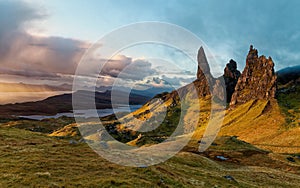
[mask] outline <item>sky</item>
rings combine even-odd
[[[0,0],[0,82],[19,82],[56,85],[65,83],[72,84],[76,69],[85,52],[102,37],[121,27],[138,22],[153,21],[175,24],[192,32],[206,44],[217,59],[217,64],[212,67],[212,71],[215,76],[220,76],[227,62],[232,58],[238,62],[238,69],[242,71],[245,65],[245,59],[251,43],[257,48],[260,55],[271,56],[275,63],[275,70],[300,64],[300,21],[300,1],[296,0],[283,1],[279,0],[250,1],[234,0],[227,1],[215,0],[154,0],[150,1],[142,0],[54,0]],[[99,84],[107,86],[113,84],[117,76],[127,67],[126,71],[127,79],[123,79],[122,85],[153,86],[166,86],[179,87],[186,84],[195,78],[196,65],[191,63],[189,59],[166,46],[146,44],[125,49],[108,61],[99,77]],[[91,81],[92,77],[86,77],[86,86]],[[180,62],[174,66],[174,62]]]

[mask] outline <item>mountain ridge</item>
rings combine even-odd
[[[73,108],[72,105],[72,95],[77,95],[80,100],[80,106],[84,109],[91,108],[85,105],[84,101],[85,101],[87,97],[95,97],[96,108],[101,109],[112,108],[111,99],[111,91],[100,92],[84,91],[76,91],[76,92],[49,97],[43,100],[34,102],[29,102],[12,104],[0,105],[0,114],[6,116],[14,116],[19,115],[17,116],[38,115],[54,115],[58,113],[71,112]],[[129,104],[136,105],[140,105],[145,103],[151,97],[135,94],[129,94]],[[128,97],[126,92],[120,92],[119,90],[115,96],[119,105],[124,104],[121,99],[124,97]]]

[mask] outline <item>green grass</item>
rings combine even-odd
[[[286,122],[285,126],[289,128],[296,127],[300,126],[300,87],[299,85],[295,85],[291,87],[290,86],[289,90],[283,93],[284,92],[279,93],[277,99],[278,97],[278,104],[279,104],[282,111],[285,114],[286,118]],[[290,90],[292,90],[292,92],[288,91]]]
[[[61,117],[56,119],[55,118],[47,119],[39,121],[37,120],[24,120],[20,119],[16,120],[12,119],[5,119],[0,125],[2,127],[13,127],[17,128],[24,129],[36,132],[49,133],[51,133],[57,130],[62,128],[67,125],[75,122],[74,119],[74,118],[65,117]]]
[[[215,154],[224,154],[224,145],[234,143],[248,150],[256,150],[249,145],[236,140],[232,141],[227,138],[222,138],[218,141],[218,148],[209,148],[209,153],[197,154],[189,152],[181,152],[169,160],[161,164],[145,168],[124,167],[113,164],[97,155],[85,143],[69,144],[69,140],[49,137],[41,133],[36,133],[25,130],[14,128],[0,128],[0,187],[112,187],[247,187],[260,186],[297,187],[300,179],[299,174],[300,170],[299,167],[285,161],[280,163],[273,160],[265,153],[259,153],[250,157],[231,151],[230,146],[226,149],[237,159],[230,162],[221,162],[215,160]],[[224,178],[225,175],[231,175],[237,181],[231,181]],[[252,161],[261,161],[260,167]]]
[[[151,131],[144,133],[141,134],[143,135],[142,137],[139,141],[138,139],[137,145],[140,146],[148,144],[156,144],[162,142],[171,135],[176,128],[179,123],[180,120],[181,110],[180,104],[177,105],[173,107],[168,107],[166,117],[159,127]],[[150,120],[150,121],[154,122],[154,120],[151,120],[151,117]]]

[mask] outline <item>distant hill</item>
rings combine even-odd
[[[150,87],[146,89],[142,90],[127,88],[129,87],[114,86],[114,90],[128,92],[126,91],[130,91],[130,93],[139,95],[151,97],[151,98],[160,93],[166,92],[170,92],[174,90],[174,88],[170,87]],[[96,87],[96,91],[101,92],[107,91],[111,91],[113,89],[112,86],[99,86],[101,87]]]
[[[33,102],[20,103],[12,104],[0,105],[0,116],[17,115],[54,115],[58,113],[66,112],[70,112],[72,110],[72,93],[67,94],[64,94],[50,97],[44,100]],[[80,106],[83,108],[90,108],[85,105],[85,99],[95,96],[96,108],[99,109],[112,108],[111,103],[111,91],[99,92],[94,93],[90,91],[78,91],[73,94],[78,96],[80,99]],[[135,94],[130,94],[129,99],[129,105],[140,105],[145,103],[151,97]],[[120,91],[115,95],[118,99],[118,104],[125,104],[122,99],[125,97],[127,98],[126,93]]]
[[[284,84],[282,85],[289,83],[291,81],[296,81],[298,79],[300,82],[299,77],[300,79],[300,65],[297,66],[291,67],[289,67],[285,68],[278,71],[277,72],[277,80],[279,84]]]
[[[8,83],[0,82],[0,104],[8,104],[28,102],[37,101],[45,99],[51,96],[53,96],[65,93],[70,93],[72,88],[72,86],[68,84],[63,84],[55,86],[54,85],[40,84],[15,83]]]

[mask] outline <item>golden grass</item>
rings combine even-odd
[[[182,152],[165,162],[154,166],[143,168],[135,168],[119,166],[111,163],[99,156],[84,143],[73,144],[69,144],[68,140],[49,137],[44,134],[13,128],[0,128],[0,187],[255,187],[269,186],[274,187],[297,187],[300,179],[299,172],[299,162],[291,164],[285,160],[286,156],[281,155],[269,157],[266,153],[258,153],[249,156],[246,151],[253,150],[255,153],[257,150],[249,145],[237,143],[241,147],[245,149],[245,152],[235,152],[228,148],[228,153],[223,153],[224,147],[227,148],[233,143],[226,138],[216,141],[219,145],[209,149],[207,153],[200,154],[195,154],[188,152]],[[220,154],[229,156],[231,161],[223,162],[215,160],[215,156]],[[231,181],[224,178],[227,175],[234,177],[235,181]]]
[[[281,111],[276,100],[269,101],[259,100],[253,100],[241,105],[240,105],[235,108],[227,110],[224,118],[223,125],[218,135],[219,136],[236,136],[240,139],[250,143],[258,147],[280,153],[300,153],[300,138],[299,140],[300,127],[288,128],[285,127],[285,116]],[[189,108],[187,108],[187,112],[184,118],[185,127],[193,126],[198,122],[198,127],[194,133],[190,142],[191,147],[198,145],[198,141],[202,138],[209,122],[211,106],[210,105],[210,98],[206,98],[199,101],[189,100]],[[144,106],[131,114],[129,114],[121,119],[122,120],[126,119],[127,124],[121,124],[117,127],[121,130],[128,129],[128,125],[133,125],[137,128],[142,125],[143,121],[150,118],[152,113],[161,113],[172,102],[169,100],[162,104],[158,102],[144,105]],[[69,125],[64,128],[52,134],[52,136],[67,136],[75,134],[74,129],[71,127],[74,125]],[[139,140],[144,135],[142,132],[142,136],[127,143],[130,145],[136,145]],[[94,140],[99,140],[96,134],[92,133],[88,138]],[[142,121],[136,119],[134,116],[142,117]],[[194,105],[195,101],[200,103],[200,110],[198,105]],[[149,113],[149,109],[151,109],[151,113]],[[139,115],[143,113],[143,117]],[[198,119],[194,117],[200,117]],[[115,121],[111,121],[112,124]],[[108,124],[110,122],[104,122]]]
[[[227,110],[224,119],[223,124],[218,135],[219,136],[238,136],[238,138],[254,145],[260,148],[279,153],[300,153],[300,141],[299,137],[300,133],[300,127],[288,128],[285,127],[285,118],[280,109],[276,100],[269,101],[257,100],[248,102],[233,109]],[[206,130],[210,111],[208,102],[202,102],[201,104],[204,110],[200,112],[200,121],[199,126],[195,132],[189,146],[196,147],[204,134],[205,130]],[[193,117],[193,113],[191,112],[189,117]]]
[[[219,135],[233,135],[238,136],[238,138],[245,141],[257,146],[261,148],[270,150],[274,152],[287,153],[299,153],[300,149],[299,128],[295,128],[287,129],[284,128],[285,118],[283,114],[282,115],[276,100],[272,101],[251,101],[245,104],[240,106],[233,110],[228,112],[226,116],[224,121],[224,125],[221,130]]]
[[[54,133],[49,134],[49,136],[64,137],[74,137],[79,135],[79,130],[78,132],[77,124],[75,123],[67,125],[66,126],[58,130],[53,132]]]

